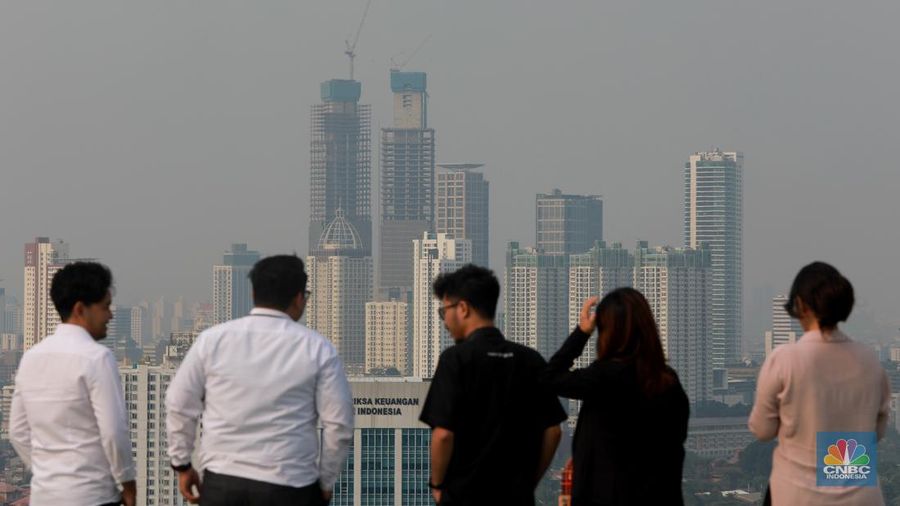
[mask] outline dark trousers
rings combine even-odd
[[[206,506],[326,506],[327,502],[323,499],[321,488],[317,482],[305,487],[298,488],[264,482],[216,473],[206,470],[203,474],[203,478],[200,490],[200,505]]]

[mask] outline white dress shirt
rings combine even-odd
[[[60,324],[56,331],[24,354],[16,376],[10,419],[10,439],[16,451],[32,472],[31,501],[32,506],[69,504],[92,506],[119,501],[121,496],[116,484],[136,479],[126,412],[117,364],[111,351],[94,340],[87,331],[78,325]]]
[[[168,389],[166,396],[168,452],[173,464],[184,465],[190,461],[199,419],[203,415],[198,467],[218,473],[294,487],[304,487],[319,480],[322,489],[331,489],[339,473],[353,434],[352,396],[339,356],[328,340],[279,311],[256,308],[248,316],[213,327],[202,333],[191,348]],[[319,453],[319,423],[322,427],[321,457]]]

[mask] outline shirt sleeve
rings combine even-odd
[[[462,390],[459,377],[460,369],[455,348],[451,347],[444,351],[440,356],[419,420],[432,428],[440,427],[454,432],[458,427],[457,419]]]
[[[537,386],[537,391],[536,398],[540,407],[539,411],[540,415],[539,421],[542,428],[546,428],[560,424],[568,418],[568,414],[562,405],[559,399],[547,385],[539,382]],[[538,363],[538,373],[546,369],[546,363],[541,355],[537,355]]]
[[[576,327],[561,347],[551,358],[540,377],[542,384],[550,391],[560,396],[572,399],[582,399],[596,393],[596,381],[592,379],[594,375],[591,368],[571,370],[575,361],[582,353],[591,336],[585,333]]]
[[[353,437],[354,421],[352,395],[341,361],[337,354],[332,352],[320,368],[316,388],[316,405],[320,422],[323,428],[322,441],[322,451],[319,467],[321,489],[331,490],[336,482]]]
[[[169,386],[166,395],[166,406],[167,414],[166,419],[168,442],[167,451],[172,465],[181,466],[189,463],[193,452],[198,422],[204,407],[203,401],[205,392],[205,372],[202,354],[202,346],[203,340],[201,335],[190,349]]]
[[[751,432],[761,441],[769,441],[777,436],[780,423],[779,414],[782,394],[784,387],[778,364],[780,353],[784,348],[778,348],[765,360],[758,376],[755,401],[749,417],[748,426]]]
[[[105,350],[101,360],[96,364],[92,373],[88,375],[90,402],[99,427],[101,444],[108,460],[113,477],[119,483],[133,481],[137,475],[133,458],[126,410],[119,372],[115,359],[111,351]]]
[[[30,427],[21,393],[21,389],[17,386],[14,391],[11,403],[11,407],[9,425],[9,436],[11,444],[27,468],[31,469],[31,434]]]

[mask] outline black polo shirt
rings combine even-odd
[[[547,363],[535,350],[506,340],[497,328],[483,328],[474,332],[464,341],[449,348],[442,353],[419,419],[433,428],[440,427],[454,432],[454,449],[444,481],[444,501],[448,504],[480,504],[533,505],[535,482],[544,430],[565,420],[567,416],[557,397],[537,382]]]

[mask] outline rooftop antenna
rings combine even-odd
[[[403,69],[417,54],[430,39],[432,34],[430,34],[425,37],[410,55],[410,56],[401,62],[398,63],[392,56],[391,60],[391,71],[399,71]]]
[[[355,35],[352,42],[348,39],[345,40],[346,48],[344,54],[349,57],[349,75],[350,80],[354,80],[354,60],[356,55],[355,51],[359,38],[362,29],[372,0],[367,0],[364,12]]]

